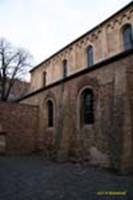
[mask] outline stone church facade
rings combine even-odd
[[[112,167],[119,170],[126,171],[133,171],[133,3],[131,3],[97,26],[63,48],[31,70],[31,83],[29,93],[25,96],[18,100],[19,104],[24,105],[34,106],[38,108],[37,118],[38,118],[35,144],[35,148],[46,153],[50,156],[59,160],[64,161],[70,160],[80,162],[88,162],[91,164],[107,167]]]

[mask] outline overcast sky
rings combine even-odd
[[[127,4],[131,2],[130,0],[66,0],[0,0],[0,37],[4,37],[15,45],[21,47],[28,49],[33,56],[36,64],[37,64],[45,59],[55,52],[93,27]]]

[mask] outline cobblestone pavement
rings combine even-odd
[[[133,200],[133,176],[123,176],[117,175],[106,170],[94,167],[86,166],[82,166],[78,164],[74,164],[66,163],[62,164],[49,162],[39,157],[32,156],[28,157],[0,157],[0,200],[61,200],[59,199],[66,200]],[[122,196],[108,195],[104,193],[97,195],[97,192],[122,192],[126,191],[128,195]]]

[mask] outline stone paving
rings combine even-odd
[[[54,163],[46,160],[41,157],[33,156],[29,156],[25,157],[0,157],[0,200],[58,200],[62,199],[63,200],[133,200],[133,176],[121,176],[107,170],[89,166],[81,166],[80,164],[64,163]],[[118,192],[113,195],[109,192]],[[117,195],[120,191],[121,195]],[[126,196],[124,194],[126,190]]]

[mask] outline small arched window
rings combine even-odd
[[[44,88],[46,85],[46,71],[44,71],[42,77],[42,82]]]
[[[54,125],[54,109],[53,102],[50,100],[49,99],[47,103],[48,115],[48,127],[53,127]]]
[[[126,50],[133,48],[133,41],[132,28],[130,24],[127,24],[123,26],[122,29],[123,43],[125,51]]]
[[[63,61],[63,78],[66,78],[67,76],[67,63],[68,63],[66,59],[64,60]]]
[[[89,66],[93,65],[94,61],[94,57],[93,48],[94,47],[90,46],[87,48],[87,65]]]
[[[81,114],[81,125],[93,124],[94,122],[94,100],[93,91],[90,89],[86,89],[82,92],[81,97],[81,108],[80,112],[81,110],[80,116]]]

